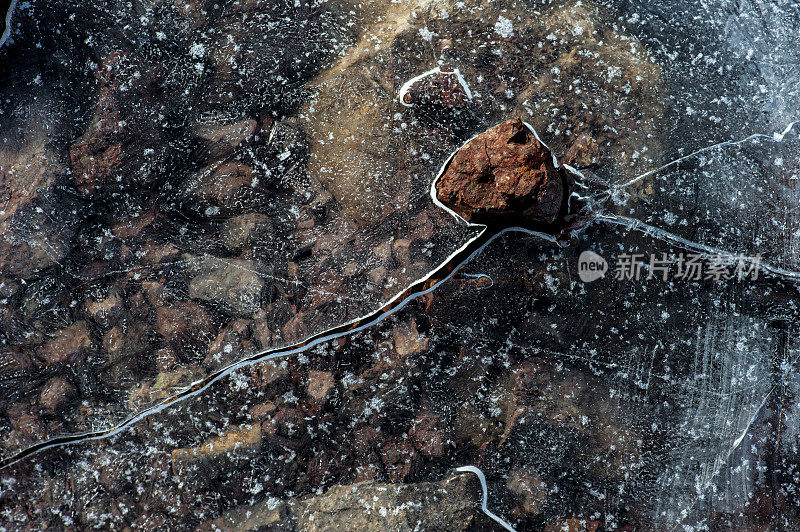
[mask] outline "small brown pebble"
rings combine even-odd
[[[567,151],[565,158],[565,163],[576,168],[587,168],[597,164],[599,160],[599,148],[595,140],[588,133],[581,133],[572,144]]]
[[[334,386],[334,378],[332,373],[328,371],[313,370],[309,372],[309,381],[307,387],[307,394],[317,403],[324,404]]]
[[[45,385],[40,394],[39,403],[51,413],[55,413],[60,409],[75,395],[76,391],[75,387],[68,381],[61,377],[52,377]]]

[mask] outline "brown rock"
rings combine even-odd
[[[26,209],[40,193],[50,187],[62,170],[56,164],[57,159],[48,147],[48,137],[33,124],[27,124],[23,130],[27,133],[26,143],[17,144],[9,143],[7,138],[0,149],[0,198],[2,202],[0,209],[0,222]]]
[[[40,394],[39,403],[50,412],[54,413],[64,406],[75,393],[77,389],[68,381],[61,377],[52,377],[45,385]]]
[[[502,123],[477,136],[462,147],[455,155],[436,185],[438,199],[469,222],[498,226],[506,226],[510,224],[522,224],[539,228],[557,226],[567,213],[567,199],[573,189],[574,177],[562,167],[556,168],[550,150],[536,139],[534,133],[517,118]]]
[[[196,448],[188,448],[176,449],[172,451],[172,467],[175,474],[182,477],[187,474],[188,469],[201,464],[211,466],[215,469],[222,466],[219,459],[229,456],[248,456],[257,452],[262,442],[261,428],[258,424],[253,426],[234,427],[223,435],[213,438]]]
[[[407,239],[396,239],[392,244],[393,256],[401,266],[407,267],[411,262],[411,240]]]
[[[415,322],[413,319],[408,322],[395,327],[392,332],[395,349],[400,356],[405,356],[418,353],[426,350],[430,339],[419,333]]]
[[[186,27],[190,30],[197,30],[201,28],[205,25],[207,18],[207,13],[204,0],[173,0],[175,11],[185,19],[187,23]]]
[[[231,313],[243,316],[251,316],[261,308],[261,292],[265,283],[256,270],[255,264],[251,261],[205,257],[198,265],[198,274],[192,278],[189,284],[189,293],[190,297],[220,304]]]
[[[67,170],[59,165],[57,155],[53,152],[52,125],[41,117],[47,115],[46,111],[37,105],[46,105],[42,103],[33,106],[25,114],[31,118],[21,127],[7,128],[0,144],[0,234],[4,235],[0,240],[0,263],[4,274],[26,278],[61,261],[66,255],[70,236],[63,226],[53,221],[53,216],[46,210],[47,196],[57,178]],[[12,135],[8,134],[11,128],[16,132]],[[34,96],[33,100],[47,100]]]
[[[305,327],[304,323],[305,313],[302,312],[298,312],[288,320],[283,326],[281,330],[282,336],[282,340],[289,342],[299,340],[305,336]]]
[[[216,334],[216,328],[210,316],[199,304],[189,301],[185,301],[158,307],[156,313],[156,330],[167,341],[179,341],[193,337],[206,338],[210,341]]]
[[[421,530],[438,531],[487,530],[490,525],[484,522],[476,505],[481,492],[474,475],[460,474],[437,483],[393,484],[364,483],[334,487],[323,494],[306,497],[292,504],[290,512],[296,518],[296,529],[306,531],[341,530],[376,531]]]
[[[588,133],[581,133],[575,140],[567,151],[565,158],[565,162],[571,166],[578,168],[586,168],[598,164],[600,156],[598,144]]]
[[[383,439],[383,434],[377,431],[376,427],[369,425],[364,425],[354,430],[350,439],[350,446],[355,456],[358,457],[360,462],[366,462],[365,458],[374,452],[376,445]]]
[[[316,403],[324,404],[332,390],[334,386],[334,381],[333,374],[328,371],[313,370],[309,372],[309,381],[307,387],[307,393]]]
[[[462,474],[436,482],[409,484],[386,484],[367,482],[336,486],[323,493],[284,501],[270,497],[253,505],[240,506],[199,527],[200,531],[221,530],[255,531],[268,530],[300,530],[310,532],[340,530],[349,530],[366,532],[410,530],[449,531],[484,530],[493,529],[476,506],[480,493],[480,488],[474,475]]]
[[[49,364],[53,364],[58,363],[77,353],[82,349],[88,348],[91,344],[91,340],[89,328],[86,322],[82,321],[78,321],[71,325],[58,331],[53,339],[43,346],[38,354]]]

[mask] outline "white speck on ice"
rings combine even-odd
[[[512,22],[508,19],[502,16],[500,16],[495,24],[495,32],[503,38],[510,38],[513,34],[513,26]]]
[[[435,34],[426,27],[419,29],[419,33],[423,40],[430,42],[432,39],[434,35]]]
[[[201,58],[205,56],[205,46],[201,43],[195,43],[191,45],[189,51],[190,55],[194,58]]]

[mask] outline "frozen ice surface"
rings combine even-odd
[[[309,0],[76,2],[34,0],[17,4],[0,51],[0,452],[0,527],[16,528],[190,528],[282,526],[310,529],[312,521],[356,529],[483,529],[506,521],[519,530],[789,530],[800,528],[797,395],[800,180],[800,7],[792,1],[664,1]],[[371,327],[274,360],[258,362],[258,356],[375,312],[477,235],[430,201],[430,183],[452,152],[480,131],[516,115],[532,125],[558,158],[584,173],[588,211],[578,237],[568,248],[516,231],[499,237],[452,279]],[[610,269],[594,283],[579,280],[579,256],[588,249],[602,257]],[[459,466],[477,466],[486,476],[489,515],[481,511],[481,490],[453,472]],[[165,406],[113,432],[125,420],[162,402]],[[255,362],[228,375],[225,369],[248,358]],[[686,276],[689,261],[705,270]],[[58,444],[27,455],[44,441]]]

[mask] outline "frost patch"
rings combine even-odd
[[[500,16],[495,24],[495,32],[503,38],[510,38],[513,34],[513,26],[512,21],[502,16]]]
[[[423,40],[424,40],[428,42],[432,41],[432,39],[434,35],[435,34],[426,27],[419,29],[419,33]]]

